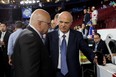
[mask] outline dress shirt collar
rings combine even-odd
[[[65,34],[59,30],[59,38],[63,38],[61,37]],[[70,29],[66,34],[65,32],[66,37],[69,37]]]
[[[98,42],[96,43],[94,44],[97,45],[100,43]]]
[[[7,31],[1,33],[5,35],[7,33],[5,32]]]

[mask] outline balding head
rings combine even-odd
[[[64,32],[62,33],[67,33],[69,30],[73,20],[73,18],[70,12],[66,11],[64,11],[60,13],[58,19],[59,23],[59,27],[60,31]]]
[[[51,20],[50,16],[48,12],[42,9],[36,9],[32,14],[30,18],[30,25],[31,25],[35,28],[41,33],[43,34],[46,33],[48,27],[48,23],[49,24]],[[44,23],[44,24],[43,25],[43,23]],[[46,24],[46,25],[45,26],[45,24]]]
[[[58,24],[58,19],[59,13],[58,13],[54,16],[54,21],[56,27]]]
[[[59,18],[62,17],[66,18],[67,19],[71,22],[73,21],[73,18],[70,12],[66,11],[64,11],[59,14]]]

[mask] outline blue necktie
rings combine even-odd
[[[65,75],[68,73],[67,63],[66,58],[66,53],[67,49],[65,37],[67,36],[64,35],[62,36],[63,38],[61,46],[61,72],[64,76]]]

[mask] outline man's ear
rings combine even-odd
[[[38,26],[41,30],[42,22],[41,21],[38,21]]]
[[[38,25],[40,26],[42,24],[41,21],[38,21]]]

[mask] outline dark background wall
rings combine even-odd
[[[55,14],[64,10],[70,11],[76,13],[74,14],[79,14],[77,13],[81,11],[82,10],[79,11],[78,9],[81,9],[82,7],[82,9],[87,7],[90,6],[101,4],[100,3],[101,0],[72,0],[68,2],[63,1],[56,3],[50,2],[52,3],[42,3],[42,6],[40,7],[39,4],[29,5],[24,5],[10,4],[4,5],[6,4],[2,5],[4,4],[0,4],[0,21],[5,21],[12,22],[18,20],[26,20],[22,18],[22,13],[21,9],[25,7],[26,8],[27,7],[31,7],[32,8],[32,12],[33,11],[38,8],[43,8],[44,9],[48,11],[51,15],[52,19],[53,18]],[[59,12],[58,7],[61,7],[61,9]],[[75,10],[76,9],[78,10]]]

